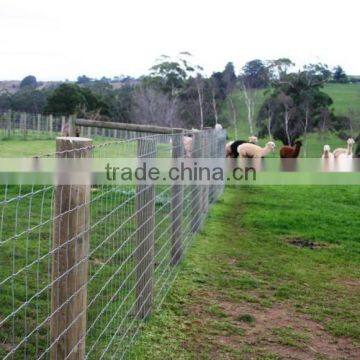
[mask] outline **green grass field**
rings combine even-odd
[[[130,359],[281,359],[285,358],[308,359],[358,359],[360,355],[360,218],[360,188],[352,187],[229,187],[220,201],[213,209],[208,220],[183,263],[181,271],[161,310],[150,321],[131,354]]]
[[[324,87],[324,91],[330,95],[334,102],[333,106],[335,114],[349,116],[349,110],[354,110],[357,114],[357,120],[360,121],[360,84],[328,84]]]
[[[228,187],[223,198],[210,214],[210,218],[182,266],[182,271],[162,310],[151,318],[130,357],[136,359],[225,359],[252,358],[277,359],[288,353],[316,358],[327,358],[329,351],[346,358],[356,358],[355,345],[360,343],[359,274],[360,250],[359,227],[359,187]],[[93,223],[115,209],[105,223],[98,223],[92,231],[91,248],[95,248],[109,237],[108,241],[93,253],[90,260],[90,277],[96,274],[89,286],[89,298],[94,300],[88,314],[88,325],[94,324],[89,333],[87,346],[93,347],[92,356],[99,356],[111,339],[114,331],[120,322],[121,332],[111,340],[117,343],[117,350],[127,342],[120,334],[127,329],[132,335],[133,317],[129,310],[133,301],[133,294],[127,299],[120,313],[116,313],[125,294],[121,290],[114,299],[114,293],[132,265],[131,260],[115,279],[110,279],[132,250],[129,246],[107,262],[119,245],[120,239],[127,238],[134,233],[134,222],[129,222],[114,239],[111,235],[119,225],[135,209],[115,206],[130,199],[134,190],[111,189],[106,187],[94,188],[91,214]],[[11,239],[8,244],[2,244],[0,256],[0,278],[4,279],[32,263],[28,270],[1,288],[0,319],[25,302],[43,286],[49,283],[49,252],[51,244],[51,201],[53,189],[48,189],[24,201],[16,201],[0,209],[1,222],[0,239]],[[28,331],[43,321],[48,313],[49,290],[32,300],[32,306],[22,310],[15,319],[0,329],[0,358],[6,353],[13,343],[20,341],[27,323]],[[163,264],[156,269],[160,299],[166,289],[160,279],[168,270],[161,260],[168,251],[166,243],[169,237],[169,194],[158,190],[157,221],[163,223],[157,230],[160,240],[156,245],[157,263]],[[55,140],[0,140],[0,153],[2,157],[23,156],[52,153],[55,149]],[[307,157],[320,157],[325,142],[334,148],[345,144],[333,134],[310,134],[307,148]],[[16,358],[34,356],[50,342],[46,325],[33,334]],[[135,150],[122,147],[115,151],[102,149],[101,156],[113,156]],[[7,189],[7,198],[23,194],[32,189],[12,187]],[[25,230],[39,223],[43,224],[30,234]],[[131,276],[126,285],[127,289],[133,287],[134,280]],[[186,218],[191,215],[185,202]],[[40,256],[44,257],[41,262],[33,262]],[[1,188],[0,200],[5,198]],[[108,326],[104,335],[101,331]],[[98,138],[95,143],[104,141]]]

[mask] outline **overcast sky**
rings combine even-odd
[[[194,56],[194,60],[205,68],[207,73],[222,69],[228,61],[233,61],[238,71],[246,61],[257,58],[266,59],[289,57],[298,64],[310,62],[325,62],[332,66],[340,63],[349,74],[360,74],[359,44],[360,0],[143,0],[0,0],[0,79],[20,79],[29,74],[33,74],[40,80],[53,80],[74,79],[82,73],[92,77],[113,76],[123,74],[137,76],[146,73],[157,57],[162,54],[174,55],[181,51],[190,51]]]

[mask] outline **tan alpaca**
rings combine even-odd
[[[262,147],[261,147],[257,145],[249,143],[245,143],[238,146],[237,150],[239,154],[240,158],[260,158],[264,157],[275,150],[275,143],[273,142],[268,142],[263,149]]]
[[[187,136],[183,136],[182,140],[184,149],[184,156],[185,158],[189,158],[191,157],[192,145],[193,140],[192,137]]]
[[[227,158],[232,157],[237,157],[236,154],[233,154],[233,150],[231,145],[236,142],[240,143],[238,144],[246,143],[245,141],[241,140],[233,140],[235,141],[228,142],[225,147],[225,153]],[[251,143],[255,144],[258,142],[258,138],[255,136],[252,136],[248,137],[248,142]]]
[[[322,158],[323,159],[332,159],[334,158],[334,154],[330,151],[330,146],[328,145],[324,145],[323,153]]]
[[[347,141],[347,148],[338,148],[334,150],[333,154],[335,158],[344,157],[344,156],[349,157],[351,158],[353,155],[352,149],[355,142],[354,139],[350,138]]]

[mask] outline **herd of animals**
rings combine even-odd
[[[225,147],[225,154],[227,158],[262,158],[275,151],[275,143],[271,141],[267,143],[264,148],[257,145],[258,139],[256,136],[250,136],[247,141],[245,140],[236,140],[228,142]],[[355,142],[353,138],[348,138],[347,143],[347,148],[336,148],[332,153],[329,145],[324,145],[322,157],[324,159],[353,158],[353,149]],[[299,140],[294,142],[294,146],[282,146],[280,149],[280,158],[298,158],[303,143]],[[185,157],[191,157],[192,144],[193,138],[190,136],[183,136],[184,153]],[[62,130],[63,136],[69,136],[69,124],[66,124]],[[214,129],[218,131],[223,129],[220,124],[216,124]],[[80,129],[76,126],[76,136],[80,137]]]
[[[257,137],[251,136],[248,141],[240,140],[231,141],[226,144],[226,157],[235,158],[257,158],[264,157],[271,152],[275,151],[275,142],[268,142],[263,148],[257,145]],[[349,158],[353,158],[353,147],[355,143],[354,138],[349,138],[347,141],[347,148],[336,148],[332,153],[329,145],[324,145],[322,157],[324,159]],[[301,150],[302,144],[301,140],[296,140],[293,146],[282,146],[280,149],[280,158],[298,158]]]
[[[271,141],[267,142],[265,146],[261,147],[257,145],[258,139],[256,136],[251,136],[246,140],[236,140],[228,142],[225,147],[225,156],[228,158],[262,158],[275,151],[275,143]],[[355,142],[353,138],[348,138],[346,148],[336,148],[332,153],[329,145],[324,145],[322,157],[324,159],[331,159],[350,158],[354,157],[353,149]],[[280,158],[298,158],[300,154],[302,143],[300,140],[296,140],[293,146],[282,146],[280,149]],[[192,148],[192,136],[183,136],[184,153],[185,157],[190,157]],[[215,130],[222,130],[222,126],[216,123]]]

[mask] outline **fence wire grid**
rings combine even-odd
[[[77,358],[96,359],[124,359],[145,321],[155,309],[159,308],[178,270],[178,264],[184,256],[194,235],[199,231],[211,205],[222,193],[224,187],[217,185],[182,185],[174,183],[170,185],[94,185],[28,186],[2,185],[0,195],[0,359],[73,359]],[[114,139],[110,142],[96,145],[80,140],[74,148],[58,147],[54,157],[95,157],[99,158],[122,157],[184,157],[183,134],[163,135],[145,135],[139,132],[128,139]],[[225,132],[211,129],[193,133],[191,156],[196,157],[223,157],[225,143]]]

